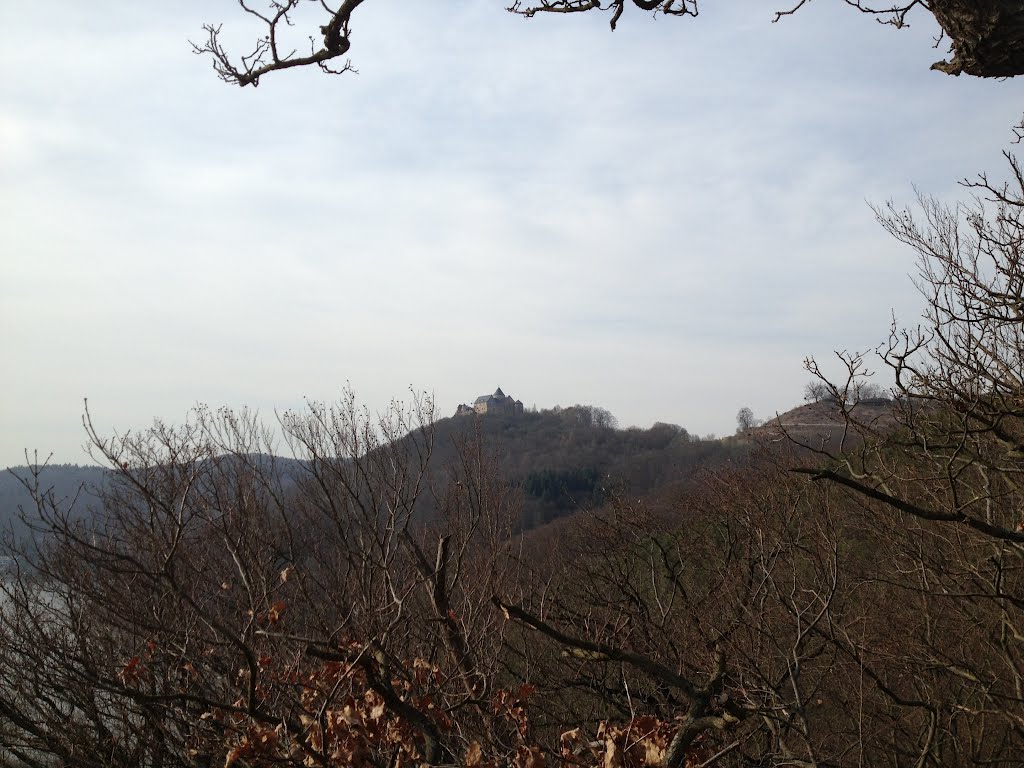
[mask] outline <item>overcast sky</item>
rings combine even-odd
[[[867,203],[913,200],[913,185],[950,202],[965,197],[955,182],[983,170],[1002,175],[1001,157],[1023,108],[1021,83],[946,77],[927,68],[946,51],[932,49],[933,21],[921,12],[900,32],[833,2],[820,0],[777,25],[765,0],[705,2],[699,19],[658,19],[628,11],[613,34],[605,14],[519,18],[503,12],[503,0],[373,0],[355,14],[351,54],[359,74],[333,77],[298,69],[266,77],[257,89],[227,86],[189,48],[204,22],[222,23],[233,51],[254,34],[232,0],[169,2],[61,1],[0,4],[0,466],[21,464],[26,447],[61,462],[83,462],[82,399],[102,432],[146,427],[154,417],[180,422],[195,403],[255,407],[267,416],[309,398],[333,399],[346,382],[374,410],[413,387],[434,393],[441,416],[499,386],[531,407],[591,403],[611,409],[624,427],[669,420],[698,433],[730,433],[742,405],[764,418],[800,403],[806,355],[828,358],[834,349],[871,349],[886,337],[891,317],[913,324],[921,308],[910,282],[915,256],[881,232]]]

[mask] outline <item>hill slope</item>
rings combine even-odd
[[[845,434],[848,440],[852,435],[846,435],[846,421],[838,405],[831,401],[821,401],[796,407],[751,430],[753,434],[770,439],[791,439],[808,446],[837,449]],[[862,424],[883,430],[896,426],[894,411],[894,401],[886,399],[873,399],[860,402],[851,407],[851,416]]]
[[[599,504],[610,488],[637,496],[649,495],[686,480],[700,467],[720,462],[747,450],[746,446],[725,441],[697,439],[678,425],[659,423],[648,429],[633,428],[622,430],[604,426],[591,406],[575,406],[567,408],[525,413],[519,416],[455,417],[438,421],[434,456],[440,463],[454,458],[454,442],[479,430],[503,477],[524,491],[523,527],[532,528],[581,509]]]

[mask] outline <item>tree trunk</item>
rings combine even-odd
[[[1011,77],[1024,74],[1024,0],[933,0],[930,4],[932,12],[947,36],[952,40],[952,60],[934,63],[931,68],[955,75],[963,73],[981,77]]]

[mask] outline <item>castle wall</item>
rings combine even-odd
[[[471,406],[467,405],[459,405],[455,415],[462,415],[471,413],[482,414],[495,414],[511,416],[523,415],[524,410],[522,402],[502,393],[499,387],[500,396],[491,395],[478,397]]]

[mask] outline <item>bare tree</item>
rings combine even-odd
[[[812,381],[805,386],[804,391],[804,400],[810,402],[816,403],[826,399],[828,395],[828,389],[821,381]]]
[[[950,493],[941,502],[943,512],[910,506],[902,511],[964,525],[1000,540],[1024,542],[1016,516],[999,521],[992,508],[980,509],[978,502],[992,497],[993,483],[1009,483],[1008,489],[1016,493],[1024,415],[1020,400],[1024,387],[1024,274],[1021,260],[1024,237],[1024,177],[1017,161],[1007,154],[1013,182],[996,186],[984,176],[966,185],[979,194],[972,204],[950,208],[922,195],[919,200],[922,223],[908,210],[899,210],[891,204],[875,213],[888,232],[917,251],[919,258],[918,289],[927,302],[923,325],[910,329],[893,328],[889,342],[879,350],[880,359],[894,377],[898,419],[907,432],[897,439],[860,422],[847,410],[849,428],[878,441],[915,464],[923,460],[935,466],[934,475]],[[859,467],[849,460],[841,461],[850,485],[887,494],[884,485],[892,459],[883,462],[878,451],[867,445],[858,457]],[[820,380],[842,403],[855,404],[867,372],[863,355],[843,355],[849,375],[839,385]],[[812,373],[821,374],[812,360]]]
[[[736,416],[737,426],[737,433],[741,433],[749,430],[757,426],[760,422],[755,417],[752,410],[748,407],[743,407],[738,411]]]
[[[951,208],[921,195],[917,213],[889,206],[876,212],[884,228],[919,255],[918,288],[927,303],[921,326],[909,329],[895,328],[878,355],[895,380],[894,423],[864,423],[846,395],[858,391],[867,372],[864,356],[846,354],[847,380],[826,385],[838,397],[850,437],[840,452],[807,445],[823,458],[823,466],[797,470],[848,491],[864,511],[865,528],[871,530],[886,564],[866,590],[896,593],[915,607],[906,617],[900,649],[902,671],[895,669],[883,634],[868,640],[849,630],[835,642],[870,668],[898,708],[915,710],[932,725],[920,753],[925,764],[992,764],[1019,750],[1024,731],[1024,655],[1018,638],[1024,636],[1024,584],[1020,579],[1024,540],[1021,478],[1024,474],[1024,256],[1024,177],[1016,160],[1008,155],[1010,182],[997,185],[984,176],[965,185],[976,193],[972,202]]]
[[[660,511],[618,496],[604,512],[585,518],[562,537],[549,562],[534,562],[545,589],[527,589],[525,605],[501,598],[496,601],[511,621],[535,640],[522,643],[538,692],[531,714],[535,730],[549,723],[562,727],[610,717],[619,724],[600,731],[599,749],[610,765],[806,765],[823,766],[891,764],[893,742],[885,729],[888,698],[862,681],[863,664],[833,641],[834,622],[841,617],[855,625],[870,615],[858,603],[855,583],[848,579],[843,527],[846,513],[829,487],[807,486],[766,462],[705,476],[699,487]],[[573,756],[589,756],[575,727]],[[887,601],[870,607],[882,618]],[[893,764],[914,764],[911,757]]]
[[[348,394],[336,405],[315,404],[279,418],[290,459],[275,453],[275,438],[250,413],[201,409],[183,425],[105,439],[90,427],[97,453],[113,470],[101,515],[84,522],[35,484],[37,539],[16,550],[17,571],[4,581],[0,621],[0,751],[10,765],[233,766],[559,765],[564,766],[925,766],[1011,763],[1022,747],[1018,686],[1019,548],[984,531],[920,517],[839,479],[808,484],[791,466],[826,481],[849,475],[817,464],[820,454],[756,456],[646,503],[613,491],[608,506],[568,521],[553,534],[512,537],[518,495],[496,476],[479,434],[459,443],[448,466],[437,466],[431,403],[422,399],[373,419]],[[911,453],[887,477],[893,498],[921,509],[928,493],[945,498],[932,477],[918,474],[931,458]],[[1020,501],[997,483],[989,487],[994,522]],[[873,448],[836,457],[866,477]]]
[[[87,422],[95,452],[114,472],[99,515],[90,523],[78,522],[35,482],[37,539],[14,551],[19,570],[3,584],[0,612],[0,751],[22,765],[210,765],[214,764],[385,765],[399,760],[452,761],[474,742],[499,755],[515,751],[514,732],[489,706],[498,684],[504,623],[488,602],[492,593],[516,581],[510,530],[518,515],[514,497],[498,482],[477,440],[460,444],[450,467],[433,467],[433,405],[422,398],[373,420],[348,394],[335,406],[311,403],[304,413],[284,413],[280,423],[294,459],[276,457],[272,435],[251,414],[201,409],[181,428],[158,424],[144,433],[103,438]]]

